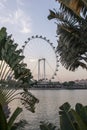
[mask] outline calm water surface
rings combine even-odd
[[[32,113],[24,109],[23,113],[20,115],[19,119],[26,119],[28,121],[29,125],[26,126],[26,130],[39,130],[40,121],[48,121],[54,123],[57,127],[59,124],[59,115],[58,117],[59,105],[60,107],[63,103],[68,102],[70,103],[73,108],[74,108],[75,105],[78,101],[78,103],[82,103],[83,105],[87,105],[87,90],[31,90],[32,94],[34,94],[39,100],[39,104],[36,105],[36,112],[34,113]],[[11,104],[12,109],[16,109],[14,108],[21,103],[17,101]]]

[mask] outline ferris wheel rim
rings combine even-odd
[[[24,53],[24,50],[26,46],[30,41],[34,39],[38,39],[38,38],[43,40],[47,42],[45,43],[48,43],[50,45],[54,52],[56,60],[56,66],[54,72],[49,80],[47,79],[44,80],[52,81],[50,80],[55,79],[55,77],[57,74],[58,69],[59,65],[58,63],[59,63],[58,55],[56,49],[56,48],[53,44],[53,42],[49,42],[51,41],[45,37],[44,38],[41,34],[40,36],[36,35],[34,36],[33,34],[30,38],[29,36],[26,41],[25,41],[23,46],[22,47],[23,52],[21,53]]]

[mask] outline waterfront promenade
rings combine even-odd
[[[65,85],[63,83],[53,82],[37,82],[37,84],[33,85],[34,86],[30,88],[33,89],[87,89],[87,85],[85,85],[75,84],[77,83]]]

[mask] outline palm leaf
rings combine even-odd
[[[53,124],[48,122],[42,121],[40,123],[40,130],[55,130],[56,128],[57,127]]]
[[[72,130],[76,130],[73,124],[72,119],[71,119],[69,114],[67,113],[70,111],[70,107],[71,107],[69,103],[65,102],[67,103],[65,103],[61,106],[60,107],[59,116],[60,114],[60,124],[61,130],[66,130],[67,129]]]
[[[60,129],[63,130],[68,130],[66,129],[73,130],[86,130],[87,128],[87,121],[86,123],[87,119],[87,118],[85,114],[86,114],[87,110],[87,106],[83,106],[82,104],[77,103],[75,107],[75,110],[71,108],[70,104],[66,102],[67,103],[65,103],[61,106],[60,107],[59,116],[60,114]]]
[[[75,110],[71,109],[69,113],[71,117],[72,116],[74,119],[74,123],[75,121],[79,130],[86,130],[87,128],[86,124],[85,124],[81,118]]]
[[[3,109],[0,103],[0,130],[8,130],[7,123]]]
[[[39,100],[33,95],[29,92],[27,91],[23,91],[25,92],[21,92],[21,96],[22,96],[21,100],[22,106],[23,104],[25,108],[30,111],[34,113],[35,111],[35,104],[39,102]]]
[[[31,84],[33,80],[32,79],[32,75],[30,71],[30,69],[26,68],[28,66],[24,63],[23,62],[24,56],[22,54],[22,49],[17,50],[17,43],[16,45],[12,39],[11,40],[12,35],[8,36],[5,28],[2,28],[0,31],[1,36],[0,37],[0,44],[1,52],[0,69],[0,86],[1,84],[0,91],[0,102],[2,105],[3,106],[8,104],[12,101],[16,99],[18,99],[22,100],[22,104],[24,104],[26,108],[32,112],[36,111],[35,110],[35,106],[34,106],[38,101],[37,97],[36,99],[27,89],[27,93],[25,90],[26,87],[26,90],[28,85],[28,88]],[[23,88],[23,92],[19,92],[16,90],[20,88]],[[1,42],[2,41],[4,42]]]
[[[19,115],[22,111],[22,108],[18,108],[20,107],[16,108],[16,109],[13,113],[8,122],[8,126],[9,130],[10,130],[14,122]]]
[[[85,0],[83,0],[83,2],[80,0],[56,0],[61,3],[61,6],[62,10],[67,12],[67,11],[73,15],[74,14],[78,16],[79,17],[81,17],[80,12],[81,14],[81,12],[85,7],[85,11],[87,11],[87,10],[84,5],[85,2],[87,4]]]
[[[19,129],[24,130],[25,125],[28,125],[28,122],[25,120],[21,120],[18,122],[13,124],[12,128],[11,129],[11,130],[15,130]]]

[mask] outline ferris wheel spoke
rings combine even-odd
[[[32,70],[32,74],[33,73],[38,65],[38,64],[37,62]]]
[[[46,61],[46,62],[52,71],[54,72],[54,70],[50,64],[49,64],[47,60]]]

